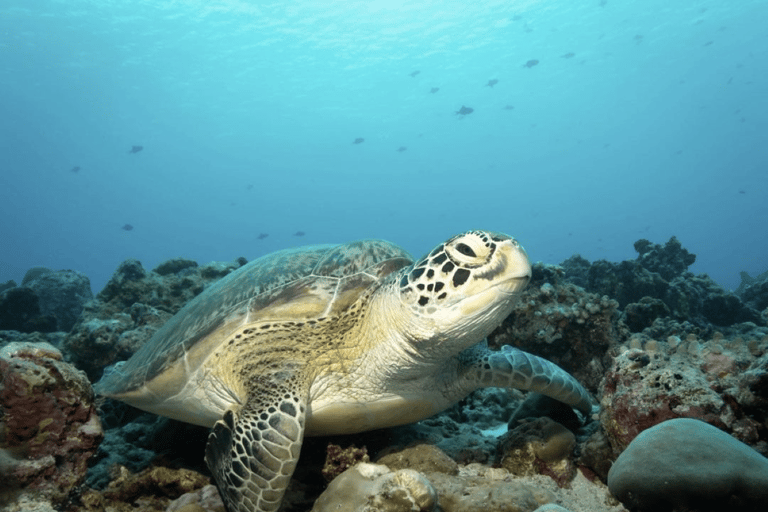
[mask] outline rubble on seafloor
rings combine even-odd
[[[600,402],[599,412],[583,424],[571,409],[531,393],[502,389],[479,390],[443,413],[416,424],[353,435],[306,439],[298,468],[286,494],[283,511],[361,510],[359,503],[379,503],[382,510],[400,510],[386,498],[401,491],[424,509],[448,512],[512,510],[621,511],[624,507],[606,486],[614,461],[633,446],[639,435],[670,419],[700,419],[734,438],[733,458],[750,449],[758,465],[743,479],[737,465],[726,465],[707,485],[746,480],[746,491],[716,503],[734,510],[758,510],[750,499],[768,486],[768,474],[759,465],[768,452],[768,275],[742,277],[742,285],[733,293],[722,290],[705,275],[694,275],[686,270],[695,258],[674,238],[662,246],[643,240],[636,242],[637,259],[618,263],[587,261],[577,255],[558,265],[534,264],[532,281],[509,318],[488,338],[491,347],[509,344],[553,361],[577,377]],[[0,285],[0,470],[0,508],[10,511],[84,510],[223,511],[223,506],[202,460],[208,430],[144,413],[110,400],[95,398],[88,382],[98,380],[104,367],[126,358],[190,299],[221,277],[243,265],[246,261],[202,265],[178,258],[147,272],[136,259],[121,264],[105,288],[94,298],[83,274],[34,268],[21,286]],[[639,469],[615,485],[623,499],[646,492],[648,477]],[[665,477],[683,490],[692,477],[690,468],[670,466]],[[701,507],[694,496],[691,503],[655,503],[651,506]],[[644,503],[626,501],[625,506],[644,511]],[[721,445],[718,458],[729,459],[728,448]],[[350,496],[348,481],[362,495]]]

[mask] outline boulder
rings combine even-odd
[[[67,332],[71,330],[84,308],[85,303],[93,298],[89,278],[80,272],[69,270],[44,272],[24,285],[34,291],[39,300],[40,314],[54,317],[56,321],[56,330]]]
[[[11,330],[28,333],[33,332],[51,332],[56,331],[56,319],[51,315],[42,315],[39,299],[36,293],[28,287],[16,287],[0,292],[0,330]]]
[[[437,510],[437,494],[434,488],[424,475],[414,470],[404,469],[392,472],[387,466],[367,463],[359,463],[334,479],[315,503],[312,512],[408,512],[415,510],[426,512]]]
[[[616,461],[608,474],[608,488],[624,505],[634,510],[661,510],[673,507],[713,510],[718,506],[733,510],[764,510],[768,500],[768,460],[747,445],[703,421],[687,418],[679,418],[666,421],[644,431],[638,435]]]

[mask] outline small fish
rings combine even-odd
[[[414,77],[418,75],[420,72],[421,71],[417,70],[409,74],[410,77]]]
[[[439,91],[439,87],[433,87],[430,89],[430,93],[434,94],[435,93]]]
[[[82,168],[78,166],[76,166],[72,168],[71,167],[70,172],[75,173],[76,173]]]
[[[270,235],[267,233],[260,233],[257,238],[260,240],[262,240],[268,237]]]
[[[356,138],[353,142],[353,144],[358,144],[363,143],[365,139],[363,138]]]
[[[745,190],[741,189],[738,190],[739,194],[746,194]]]
[[[487,86],[492,87],[498,83],[498,80],[496,79],[490,79],[486,85]]]
[[[515,107],[512,105],[507,105],[503,108],[506,110],[513,110]]]
[[[539,64],[539,60],[535,59],[531,59],[526,62],[523,67],[531,68]]]
[[[135,228],[130,224],[126,224],[120,228],[126,231],[131,231]]]
[[[397,151],[400,152],[402,152],[406,151],[407,148],[404,146],[400,146]]]
[[[135,145],[131,147],[133,148],[127,153],[137,153],[143,150],[143,146],[137,146]]]
[[[575,53],[571,52],[569,52],[565,54],[560,57],[563,58],[569,59],[575,56]]]
[[[254,186],[252,184],[248,184],[246,187],[247,190],[252,190]]]
[[[294,236],[301,237],[305,236],[305,232],[301,231],[298,231],[294,233]]]
[[[455,113],[458,115],[460,115],[464,116],[470,114],[474,111],[474,109],[470,107],[466,107],[462,105],[461,109]]]

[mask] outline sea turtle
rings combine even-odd
[[[568,373],[546,360],[507,346],[498,351],[489,350],[484,339],[513,309],[515,295],[525,287],[532,273],[526,252],[514,238],[496,232],[470,231],[450,238],[416,262],[402,248],[383,240],[363,240],[340,245],[311,246],[280,251],[254,260],[209,287],[169,320],[131,359],[108,371],[96,387],[99,393],[161,415],[212,428],[206,447],[206,460],[229,512],[277,511],[296,464],[304,435],[352,433],[415,422],[445,409],[480,387],[499,386],[538,391],[589,414],[592,405],[589,393]]]

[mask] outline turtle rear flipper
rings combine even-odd
[[[257,398],[251,397],[244,407],[237,411],[230,410],[214,425],[207,442],[205,460],[212,473],[228,512],[272,512],[278,509],[298,460],[303,438],[307,399],[286,388],[276,387],[270,391],[271,401],[263,394]]]

